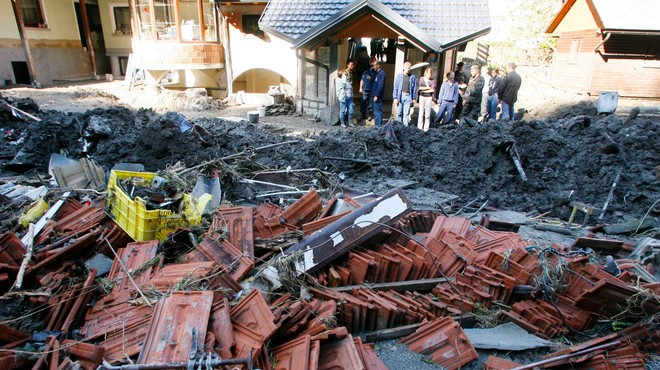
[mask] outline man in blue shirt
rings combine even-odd
[[[411,62],[404,62],[403,72],[398,75],[397,76],[394,83],[393,96],[393,103],[397,108],[397,120],[404,123],[402,124],[407,127],[409,125],[410,113],[411,108],[414,108],[414,103],[417,92],[417,83],[416,76],[410,73]]]
[[[374,58],[370,58],[369,63],[369,68],[365,70],[362,74],[360,84],[359,91],[362,95],[361,104],[361,115],[360,120],[367,120],[367,114],[373,115],[373,108],[372,104],[371,104],[373,100],[371,91],[372,87],[373,81],[376,75],[375,69],[376,59]]]
[[[372,88],[374,117],[375,125],[378,129],[382,126],[383,106],[383,100],[385,89],[386,76],[385,72],[382,68],[382,61],[377,61],[374,69],[376,73],[373,83]]]
[[[440,110],[434,122],[438,124],[445,114],[446,112],[447,116],[444,120],[445,124],[452,123],[454,109],[458,103],[459,94],[458,83],[454,81],[454,72],[448,72],[446,75],[446,81],[442,84],[439,95]]]

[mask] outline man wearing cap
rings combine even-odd
[[[372,100],[373,102],[371,91],[373,82],[376,75],[375,68],[376,62],[376,58],[370,58],[369,63],[369,68],[365,70],[362,74],[359,88],[359,92],[362,94],[361,105],[361,120],[366,120],[368,114],[373,117],[373,107]]]
[[[374,69],[376,73],[373,82],[371,91],[373,96],[373,106],[375,126],[379,129],[382,125],[383,107],[383,101],[385,90],[386,75],[384,70],[382,68],[382,61],[377,61]]]

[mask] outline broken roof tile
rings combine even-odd
[[[459,324],[450,317],[443,317],[429,322],[419,327],[416,332],[402,339],[401,343],[408,345],[409,349],[416,353],[421,353],[429,356],[432,361],[451,370],[457,369],[478,357],[476,351],[463,331]]]
[[[245,256],[254,257],[253,228],[253,220],[252,209],[249,207],[232,207],[222,206],[213,214],[213,221],[209,233],[226,228],[229,234],[229,240],[233,246],[242,251]]]
[[[186,292],[178,291],[170,294],[170,296],[158,302],[156,306],[145,342],[137,363],[142,364],[152,364],[172,362],[185,362],[189,359],[191,348],[204,348],[204,342],[213,300],[213,292],[209,291]]]
[[[167,290],[172,287],[185,280],[198,280],[209,276],[216,268],[216,264],[213,262],[195,262],[197,263],[176,264],[166,265],[153,274],[151,279],[142,286],[145,287],[152,287],[161,290]]]
[[[234,343],[234,338],[230,312],[230,306],[227,298],[218,293],[214,293],[214,302],[211,310],[209,328],[214,335],[217,346],[217,353],[223,358],[231,358],[231,348]]]
[[[271,351],[273,360],[275,363],[275,370],[307,370],[310,359],[310,349],[311,343],[309,335],[303,335],[292,341],[274,348]]]
[[[274,323],[274,317],[267,303],[262,295],[257,289],[253,289],[250,293],[231,309],[231,319],[233,323],[238,323],[248,328],[263,337],[267,340],[277,328]]]
[[[223,239],[217,239],[209,237],[205,237],[195,248],[186,255],[187,262],[197,262],[212,261],[219,265],[223,271],[231,275],[233,279],[238,281],[251,271],[254,266],[253,259],[245,254],[228,241]]]
[[[464,218],[460,217],[456,217],[438,216],[435,221],[433,226],[431,230],[426,237],[425,242],[428,242],[429,239],[434,238],[439,240],[441,239],[440,235],[443,230],[451,231],[455,234],[462,237],[466,237],[468,233],[471,223],[469,219]]]
[[[316,218],[322,209],[322,203],[316,189],[312,188],[309,192],[284,210],[278,219],[278,223],[293,225],[298,228],[302,228],[302,225]]]
[[[359,354],[352,336],[350,335],[343,338],[323,343],[322,342],[318,370],[343,369],[366,370],[361,360]]]
[[[108,276],[108,280],[113,282],[114,286],[113,290],[134,289],[133,283],[127,278],[126,271],[130,272],[134,283],[139,285],[146,282],[150,279],[153,267],[148,265],[156,255],[158,247],[158,240],[141,242],[135,242],[127,244],[125,248],[117,249],[117,256],[112,265]]]

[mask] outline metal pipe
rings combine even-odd
[[[257,184],[270,186],[279,187],[281,188],[288,189],[296,191],[301,191],[298,188],[290,186],[267,182],[257,180],[243,179],[239,181],[242,183],[253,184]]]
[[[288,192],[283,192],[267,193],[256,195],[255,198],[269,197],[272,196],[288,195],[299,194],[305,194],[309,192],[307,191],[292,191]]]
[[[608,41],[611,36],[611,33],[607,33],[607,34],[603,40],[595,47],[594,52],[599,52],[598,49],[604,44]]]
[[[114,365],[109,364],[106,360],[103,360],[103,364],[96,369],[99,370],[156,370],[179,369],[201,369],[208,370],[221,367],[227,365],[246,365],[248,370],[253,370],[252,351],[250,350],[247,358],[229,359],[222,359],[217,354],[209,353],[201,357],[185,362],[177,362],[150,364],[140,364]]]

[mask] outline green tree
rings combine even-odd
[[[508,3],[511,22],[511,34],[516,43],[521,43],[527,46],[537,46],[544,43],[545,37],[545,30],[559,10],[562,4],[562,0],[515,0]]]

